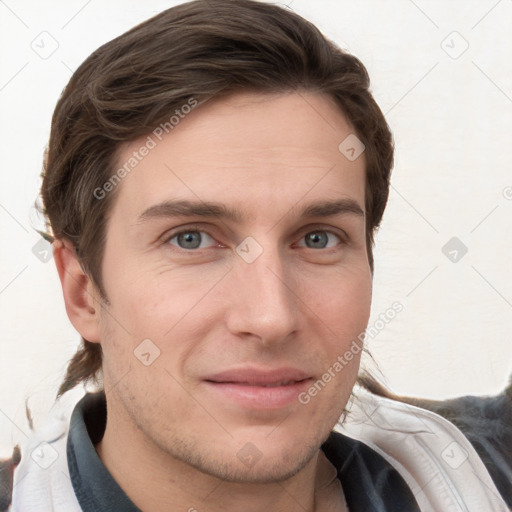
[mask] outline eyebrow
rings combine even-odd
[[[168,200],[152,206],[143,211],[139,217],[137,223],[143,223],[153,219],[173,217],[200,217],[230,220],[236,222],[240,222],[247,218],[247,217],[241,209],[227,206],[222,203],[212,202],[181,200]],[[301,210],[299,213],[301,219],[315,217],[326,217],[349,214],[364,218],[365,214],[363,210],[355,200],[346,198],[335,200],[325,200],[311,203]]]

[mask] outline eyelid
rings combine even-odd
[[[317,231],[323,231],[335,235],[340,241],[339,245],[346,244],[350,241],[350,237],[348,235],[343,229],[316,223],[304,226],[293,235],[293,239],[300,235],[299,241],[301,241],[306,234]],[[212,230],[201,224],[191,224],[177,227],[166,232],[162,237],[162,245],[169,245],[170,240],[183,233],[193,232],[197,231],[198,232],[205,233],[217,243],[217,247],[224,247],[211,232]],[[196,252],[196,253],[216,246],[213,246],[201,249],[183,249],[176,246],[172,246],[178,251],[191,253]],[[325,248],[322,250],[326,251],[335,249],[335,247]],[[323,249],[315,249],[317,252]]]
[[[300,235],[299,242],[303,241],[305,235],[316,232],[324,232],[336,236],[339,240],[339,245],[347,244],[349,242],[349,238],[345,231],[338,228],[334,228],[325,226],[307,226],[306,229],[299,231]],[[327,248],[322,249],[326,251],[335,249],[337,247],[331,247]],[[307,248],[309,247],[301,246]]]
[[[302,227],[301,229],[297,231],[295,236],[300,233],[303,236],[308,233],[316,231],[324,231],[335,235],[339,237],[341,241],[347,242],[351,239],[347,232],[343,229],[332,225],[328,225],[320,223],[313,223]]]
[[[166,232],[162,237],[162,244],[169,244],[170,240],[183,233],[196,232],[204,233],[214,240],[219,244],[215,237],[211,233],[211,232],[202,225],[186,225],[178,227]],[[176,249],[188,252],[199,252],[201,249],[190,250],[182,249],[176,246]]]

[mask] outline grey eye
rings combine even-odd
[[[190,232],[188,233],[184,233],[177,236],[178,243],[182,248],[189,249],[195,249],[199,247],[201,243],[201,234],[198,232]]]
[[[201,248],[201,244],[206,242],[211,241],[210,243],[214,241],[210,235],[203,231],[195,230],[190,230],[177,233],[170,238],[168,242],[172,245],[176,246],[181,249],[190,250]]]
[[[318,249],[323,249],[328,247],[329,241],[329,236],[337,238],[339,243],[340,239],[337,235],[328,231],[322,230],[313,231],[305,235],[304,238],[306,242],[306,246],[309,248]],[[330,245],[329,247],[332,247],[336,245],[336,241],[335,243]]]

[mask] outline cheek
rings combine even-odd
[[[206,297],[213,283],[211,278],[196,282],[191,286],[190,280],[180,274],[140,272],[136,275],[129,275],[119,272],[110,274],[109,300],[111,304],[102,316],[102,344],[105,355],[105,368],[112,378],[117,379],[130,372],[131,376],[145,382],[146,377],[153,382],[158,379],[169,380],[169,375],[165,370],[177,369],[193,356],[197,357],[201,342],[207,338],[209,330],[214,323],[217,309],[211,306],[211,297]],[[137,357],[148,353],[150,361],[156,356],[150,366],[145,367]]]
[[[364,331],[367,325],[370,313],[372,294],[372,283],[370,271],[362,267],[358,269],[348,271],[344,269],[326,279],[318,281],[312,286],[314,281],[310,282],[309,292],[305,301],[317,315],[319,319],[331,333],[335,335],[335,340],[347,342]]]
[[[315,301],[315,311],[319,317],[318,329],[324,326],[322,372],[320,379],[312,393],[321,393],[322,397],[317,404],[320,410],[327,404],[330,408],[333,403],[346,403],[358,374],[360,361],[363,348],[364,335],[370,314],[372,290],[371,274],[362,271],[358,272],[345,273],[342,279],[333,279],[323,287],[323,293],[320,300]],[[334,411],[334,416],[342,411]],[[324,386],[329,389],[324,392]]]
[[[178,321],[186,316],[200,300],[208,290],[207,283],[196,283],[190,287],[190,281],[185,280],[177,273],[153,273],[149,270],[145,272],[140,271],[131,273],[119,268],[115,272],[111,272],[108,290],[110,290],[109,297],[111,305],[109,309],[113,317],[125,331],[129,332],[131,337],[144,339],[154,337],[159,339],[167,335]]]

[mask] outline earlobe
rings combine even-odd
[[[99,329],[99,294],[95,293],[95,288],[89,277],[83,270],[74,248],[70,242],[61,240],[54,240],[53,245],[54,257],[62,288],[67,314],[72,324],[82,337],[91,342],[100,342]]]

